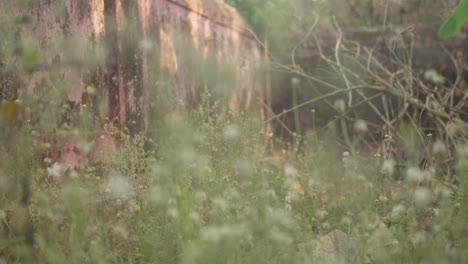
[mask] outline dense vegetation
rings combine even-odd
[[[63,101],[74,80],[62,80],[59,68],[41,68],[39,49],[27,40],[16,40],[15,29],[28,24],[27,16],[0,13],[0,54],[0,75],[2,87],[12,87],[37,70],[49,71],[52,78],[30,95],[1,94],[3,100],[0,110],[0,263],[466,263],[468,259],[468,150],[466,109],[463,104],[467,85],[461,76],[461,66],[455,81],[431,68],[414,68],[409,45],[406,53],[389,58],[375,55],[357,42],[338,37],[322,46],[333,46],[330,53],[324,48],[314,62],[293,54],[313,30],[339,29],[344,25],[369,27],[412,19],[434,19],[440,27],[444,18],[433,7],[419,10],[424,17],[391,12],[398,1],[392,1],[387,14],[399,14],[385,18],[379,6],[360,6],[359,1],[267,1],[229,0],[251,24],[259,42],[270,44],[270,64],[264,66],[281,87],[274,87],[276,95],[286,91],[290,100],[266,120],[228,111],[208,93],[203,94],[200,105],[191,110],[175,112],[172,82],[160,80],[151,86],[157,93],[151,123],[147,130],[132,134],[109,123],[103,124],[102,141],[109,133],[120,140],[119,148],[96,154],[93,121],[95,115],[85,107],[75,108]],[[68,171],[45,153],[71,138],[77,143],[78,152],[88,161]],[[363,16],[318,16],[343,3],[351,6]],[[350,92],[355,92],[351,101],[365,106],[364,113],[374,111],[378,119],[367,120],[363,112],[353,111],[348,103]],[[264,127],[272,124],[289,131],[290,137],[280,138],[277,130],[266,136]],[[297,94],[311,89],[321,102],[301,100]],[[99,58],[91,58],[78,66],[89,69],[99,66]],[[393,113],[384,106],[389,97],[400,103]],[[455,7],[443,1],[433,1],[448,14]],[[90,97],[96,96],[94,87],[79,83]],[[409,5],[396,7],[410,11],[422,1],[409,1]],[[368,156],[362,147],[367,141],[374,144]],[[373,105],[375,97],[383,106]],[[73,52],[62,45],[65,52]]]

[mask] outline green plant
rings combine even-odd
[[[450,37],[454,35],[457,31],[459,31],[468,20],[468,1],[466,0],[461,0],[459,4],[454,10],[452,14],[451,14],[440,28],[438,33],[440,37],[445,39]]]

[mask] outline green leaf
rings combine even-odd
[[[448,19],[445,22],[439,30],[438,34],[441,38],[445,39],[450,37],[454,35],[464,24],[464,23],[468,21],[468,0],[461,0],[459,4],[455,9]]]

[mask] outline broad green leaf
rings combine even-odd
[[[461,0],[459,4],[455,9],[448,19],[445,22],[439,30],[438,34],[441,38],[445,39],[450,37],[454,35],[464,24],[464,23],[468,21],[468,0]]]

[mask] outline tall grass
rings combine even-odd
[[[221,117],[206,99],[195,111],[165,125],[165,134],[122,136],[121,147],[97,164],[90,163],[69,173],[63,185],[48,184],[43,180],[44,171],[31,157],[28,140],[32,140],[25,126],[8,139],[14,147],[2,145],[2,219],[1,255],[4,262],[67,263],[280,263],[288,262],[305,263],[464,263],[466,259],[466,171],[466,153],[460,151],[456,167],[457,186],[448,185],[446,176],[438,173],[437,168],[420,169],[416,164],[407,164],[406,168],[397,168],[392,160],[383,160],[378,157],[363,159],[353,157],[337,158],[333,141],[322,140],[310,142],[300,164],[288,163],[264,153],[259,123],[235,114]],[[22,211],[20,180],[23,173],[31,177],[32,196],[28,205],[34,233],[34,245],[28,246],[26,237],[29,216]],[[328,233],[337,230],[346,232],[344,245],[333,243],[323,250]]]

